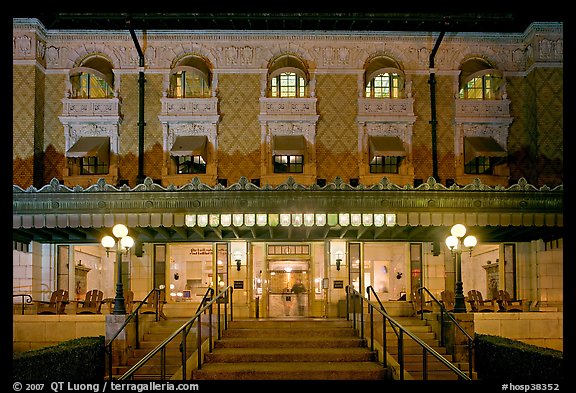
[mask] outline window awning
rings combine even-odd
[[[107,161],[109,157],[109,152],[110,148],[109,137],[80,137],[76,143],[67,151],[66,156],[69,157],[96,157],[100,160]]]
[[[206,161],[207,159],[206,154],[207,136],[177,136],[171,149],[169,153],[173,156],[201,156]]]
[[[490,137],[465,137],[465,144],[464,148],[465,158],[465,163],[467,163],[474,159],[478,157],[506,157],[507,153],[505,149],[502,148],[494,138]]]
[[[272,155],[304,155],[306,151],[306,143],[305,139],[303,135],[278,135],[273,137]]]
[[[370,136],[369,141],[370,153],[372,157],[383,156],[405,156],[407,155],[402,142],[399,137],[395,136]]]

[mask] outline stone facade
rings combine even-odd
[[[300,32],[240,32],[153,31],[146,33],[145,62],[145,106],[144,175],[156,179],[162,179],[166,153],[166,127],[160,118],[168,86],[169,71],[184,55],[195,54],[206,59],[213,73],[212,94],[218,102],[218,118],[214,124],[215,169],[204,181],[214,185],[217,179],[235,181],[242,176],[277,185],[286,179],[280,176],[267,177],[265,138],[260,135],[272,125],[262,118],[261,100],[265,95],[267,66],[278,55],[291,54],[303,60],[309,70],[316,106],[317,123],[311,119],[295,118],[299,125],[309,124],[314,141],[310,151],[314,168],[297,179],[304,184],[313,184],[317,178],[330,180],[338,176],[346,180],[362,178],[365,162],[362,158],[362,129],[372,127],[362,118],[360,109],[365,65],[376,56],[383,55],[396,60],[405,76],[414,109],[407,139],[414,172],[396,179],[399,184],[411,183],[413,179],[428,179],[432,165],[430,123],[429,55],[437,37],[429,33],[392,33],[339,34]],[[524,33],[480,33],[452,34],[443,39],[435,58],[437,121],[438,176],[442,182],[451,179],[465,183],[467,179],[461,176],[462,155],[459,136],[497,132],[508,153],[509,176],[502,179],[482,178],[483,183],[509,185],[523,177],[533,184],[554,186],[562,183],[563,145],[562,78],[563,32],[561,23],[532,24]],[[119,118],[116,123],[117,173],[110,182],[124,180],[136,185],[138,148],[138,55],[128,31],[52,32],[33,19],[15,19],[13,27],[14,137],[14,183],[24,188],[46,184],[53,178],[66,179],[67,123],[59,120],[65,111],[64,103],[70,88],[68,72],[90,55],[99,54],[113,65],[115,95],[119,101]],[[504,122],[491,126],[481,122],[474,126],[463,126],[458,121],[458,80],[461,64],[469,58],[481,58],[495,65],[504,75],[507,107]],[[70,177],[65,184],[86,186],[95,182]],[[190,177],[178,180],[172,177],[163,180],[164,185],[189,182]],[[386,127],[403,128],[403,124],[386,119]],[[102,122],[102,117],[89,120]],[[296,125],[293,118],[288,125]]]

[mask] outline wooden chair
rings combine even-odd
[[[77,307],[76,314],[101,314],[101,308],[103,297],[103,292],[97,289],[93,289],[86,293],[84,301],[77,301]]]
[[[432,312],[432,301],[426,301],[422,299],[421,294],[419,291],[413,291],[411,297],[411,302],[413,306],[414,310],[417,316],[418,315],[422,313],[431,312]]]
[[[69,292],[63,289],[59,289],[52,292],[51,296],[49,301],[44,301],[38,300],[34,302],[37,303],[37,314],[43,315],[48,314],[56,315],[57,314],[64,314],[66,306],[69,302]]]
[[[441,302],[443,305],[446,311],[451,312],[455,311],[454,310],[455,300],[455,295],[453,291],[449,290],[445,290],[441,292]]]
[[[488,300],[484,300],[480,291],[476,290],[469,290],[468,293],[468,302],[470,303],[472,312],[495,312],[495,300],[493,299]]]
[[[505,312],[523,312],[523,307],[522,300],[512,300],[510,294],[505,290],[499,290],[497,296],[497,301],[499,309],[498,311]]]
[[[163,311],[163,307],[166,302],[165,297],[165,290],[157,291],[155,289],[144,303],[140,309],[140,314],[156,314],[156,306],[158,303],[158,314],[159,318],[163,319],[167,319],[167,317]],[[157,303],[157,298],[159,295],[158,301]]]
[[[125,309],[127,314],[131,314],[133,310],[134,298],[134,296],[133,291],[129,290],[128,291],[124,291],[124,297]],[[110,314],[112,314],[114,309],[115,301],[114,303],[115,298],[111,298],[109,299],[105,299],[105,300],[108,305],[108,309]]]

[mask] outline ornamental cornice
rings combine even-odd
[[[106,183],[104,179],[85,189],[79,186],[71,188],[61,184],[55,179],[39,189],[31,187],[25,190],[13,185],[13,211],[14,215],[42,213],[73,213],[100,212],[113,213],[146,211],[181,212],[191,211],[195,213],[216,212],[215,209],[226,209],[230,212],[281,212],[285,210],[288,202],[303,209],[329,212],[347,210],[361,213],[385,210],[395,212],[418,210],[431,212],[454,211],[472,209],[476,212],[520,212],[561,213],[563,208],[563,185],[552,188],[545,186],[538,188],[527,183],[525,179],[520,179],[518,183],[506,188],[499,186],[492,187],[484,184],[478,179],[468,185],[447,187],[437,182],[432,178],[417,187],[410,185],[400,186],[389,182],[385,177],[379,183],[369,186],[361,185],[354,187],[338,178],[322,187],[315,185],[308,186],[299,184],[292,178],[277,186],[266,185],[258,187],[245,178],[225,188],[221,185],[209,186],[195,178],[188,184],[178,187],[172,185],[165,187],[155,183],[149,178],[132,189],[126,185],[119,188]]]
[[[406,69],[428,68],[429,56],[438,33],[422,32],[354,32],[266,31],[146,31],[145,61],[147,70],[169,69],[176,59],[188,53],[198,53],[210,59],[215,70],[266,68],[271,58],[280,53],[295,53],[307,61],[311,70],[320,69],[345,70],[362,68],[367,58],[378,53],[385,53],[393,57]],[[551,62],[561,61],[563,52],[562,23],[540,23],[523,33],[448,33],[441,43],[436,58],[436,68],[446,70],[456,70],[466,56],[485,56],[503,71],[522,71],[535,60]],[[138,55],[128,31],[49,31],[42,35],[34,33],[42,30],[41,24],[15,19],[13,25],[14,39],[13,58],[17,60],[33,58],[46,63],[47,68],[73,68],[77,60],[92,53],[102,53],[112,60],[115,70],[138,67],[139,62]],[[137,38],[142,39],[142,32],[136,32]]]

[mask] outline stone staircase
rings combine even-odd
[[[366,347],[366,341],[359,338],[355,333],[350,321],[344,319],[302,318],[300,319],[248,319],[232,321],[220,340],[216,340],[212,353],[206,353],[201,369],[192,371],[192,380],[379,380],[386,379],[386,369],[376,359],[376,354]]]
[[[192,379],[199,380],[387,380],[387,371],[377,359],[377,353],[371,351],[367,342],[356,335],[352,322],[342,318],[329,319],[323,318],[303,318],[275,319],[236,319],[228,323],[228,328],[219,340],[215,339],[213,351],[205,354],[201,369],[192,371]],[[132,351],[125,365],[113,367],[113,378],[119,377],[189,319],[185,317],[176,317],[150,324],[149,330],[145,332],[139,348]],[[448,353],[425,320],[421,320],[419,316],[395,316],[394,319],[429,345],[446,359],[452,362],[452,356]],[[404,335],[404,365],[410,379],[423,380],[422,348],[408,336]],[[427,380],[457,380],[457,375],[429,353],[427,359]],[[165,378],[169,379],[181,368],[180,338],[167,345]],[[160,354],[157,354],[135,373],[134,380],[157,380],[161,379]],[[398,341],[393,329],[387,324],[387,352],[398,362]],[[191,357],[195,350],[196,341],[193,328],[188,337],[187,354]],[[467,374],[468,363],[455,365]]]
[[[453,356],[447,352],[446,348],[440,345],[440,341],[426,320],[422,320],[419,316],[413,316],[409,317],[394,317],[394,319],[406,329],[413,333],[446,359],[453,363]],[[421,346],[409,336],[405,334],[403,343],[404,351],[404,369],[409,373],[411,378],[415,380],[424,380],[423,363],[423,351]],[[457,380],[458,376],[444,364],[430,353],[427,353],[427,380]],[[387,323],[387,352],[398,362],[398,339],[391,326]],[[461,370],[468,375],[468,363],[463,364],[457,363],[456,366]]]
[[[160,344],[163,340],[169,336],[186,322],[188,318],[180,317],[182,318],[170,318],[167,320],[162,320],[150,324],[150,328],[144,333],[138,349],[133,349],[127,360],[126,365],[117,365],[113,366],[113,378],[116,378],[123,374],[127,371],[142,358]],[[165,378],[168,379],[181,367],[182,357],[179,346],[181,340],[178,336],[168,344],[166,348],[165,359],[166,365],[165,374]],[[159,352],[145,364],[138,369],[134,375],[134,380],[157,380],[161,379],[161,355]],[[195,350],[196,342],[194,331],[191,331],[187,339],[187,353],[189,357]]]

